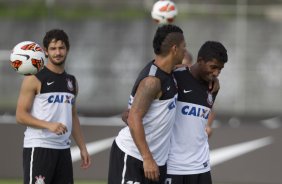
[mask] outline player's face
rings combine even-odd
[[[211,60],[206,62],[202,60],[200,62],[201,72],[200,77],[201,75],[202,80],[209,82],[214,80],[214,78],[218,77],[220,73],[224,66],[224,64],[223,63],[218,61],[215,59]]]
[[[68,51],[66,46],[65,43],[60,40],[52,40],[49,45],[46,51],[46,53],[48,57],[48,59],[52,64],[57,65],[61,65],[65,63],[66,58]]]

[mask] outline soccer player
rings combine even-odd
[[[210,184],[212,183],[210,171],[208,135],[205,129],[211,109],[217,94],[217,92],[212,93],[209,89],[209,82],[218,76],[228,58],[226,49],[221,43],[213,41],[206,41],[201,47],[198,53],[197,62],[189,68],[187,67],[178,68],[174,73],[177,82],[178,90],[178,96],[176,104],[176,118],[173,127],[173,131],[171,139],[171,145],[167,163],[167,173],[166,184]]]
[[[147,64],[140,73],[133,87],[129,102],[130,108],[127,122],[128,126],[124,128],[120,131],[113,144],[111,150],[108,178],[108,183],[110,184],[143,183],[141,184],[158,183],[163,184],[166,172],[166,163],[169,149],[172,126],[174,122],[175,112],[175,104],[177,89],[172,75],[172,71],[176,64],[180,64],[184,56],[185,48],[185,41],[183,32],[179,27],[172,25],[164,25],[157,28],[153,42],[153,46],[155,54],[155,59]]]
[[[206,131],[208,135],[209,138],[211,136],[213,131],[212,128],[212,124],[215,118],[215,113],[213,109],[211,109],[211,111],[209,115],[208,120],[206,127]],[[186,51],[184,57],[183,61],[182,59],[182,64],[186,65],[189,67],[191,67],[193,63],[193,57],[191,53],[187,50]],[[215,78],[214,81],[210,81],[209,84],[211,89],[212,87],[212,93],[215,89],[217,91],[219,89],[219,82],[217,78]],[[214,87],[211,85],[218,85],[218,86],[214,86]],[[184,65],[180,65],[182,66]]]
[[[54,184],[73,184],[73,172],[70,148],[70,136],[72,135],[80,150],[82,162],[80,166],[84,169],[89,167],[91,163],[89,155],[85,144],[78,117],[76,108],[75,99],[78,93],[78,87],[77,82],[74,76],[65,72],[65,62],[70,47],[67,34],[62,30],[54,29],[47,32],[43,40],[45,53],[48,57],[48,61],[45,67],[35,75],[26,76],[22,83],[17,104],[16,117],[18,123],[27,126],[24,137],[23,154],[24,184],[33,184],[37,183]]]

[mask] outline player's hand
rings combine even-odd
[[[121,117],[122,117],[123,122],[127,123],[125,124],[128,125],[127,121],[129,113],[129,109],[128,109],[123,112]]]
[[[49,122],[49,126],[48,130],[52,132],[57,134],[58,135],[62,135],[66,133],[67,132],[68,132],[67,128],[64,124],[55,122],[51,122],[50,124]]]
[[[210,139],[210,135],[211,136],[213,132],[212,127],[208,126],[207,125],[205,129],[208,136]]]
[[[220,87],[219,81],[217,77],[212,80],[214,81],[209,82],[209,89],[211,92],[212,93],[219,91]]]
[[[86,149],[82,149],[80,155],[81,153],[81,167],[82,169],[86,169],[90,167],[91,163],[91,160],[90,155],[89,155],[87,150]]]
[[[152,158],[148,159],[144,159],[143,161],[144,173],[146,178],[153,181],[159,181],[160,171],[159,173],[159,168],[154,159]]]

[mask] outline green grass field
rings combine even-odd
[[[0,184],[21,184],[23,183],[22,180],[16,179],[0,179]],[[106,184],[106,181],[100,181],[84,180],[80,180],[73,182],[76,184]]]

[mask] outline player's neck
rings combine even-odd
[[[163,71],[167,73],[171,73],[175,66],[175,64],[169,59],[157,56],[155,58],[154,64],[157,66]]]
[[[193,77],[198,80],[201,80],[199,75],[198,72],[199,74],[198,69],[197,63],[196,63],[194,64],[190,67],[190,71]]]
[[[50,62],[49,61],[46,65],[47,68],[51,71],[58,74],[61,74],[65,71],[64,64],[60,65],[55,65]]]

